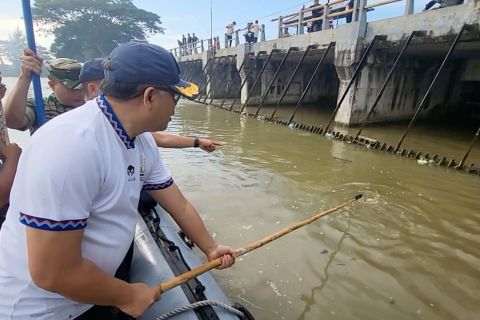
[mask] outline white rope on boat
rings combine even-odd
[[[242,312],[226,304],[217,301],[209,300],[203,300],[205,301],[201,301],[193,303],[192,304],[180,307],[165,314],[156,318],[155,320],[161,320],[168,319],[172,317],[193,309],[206,306],[215,306],[220,307],[236,315],[240,318],[243,319],[244,315]]]

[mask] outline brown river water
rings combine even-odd
[[[180,134],[207,136],[227,143],[211,154],[195,149],[162,149],[161,153],[179,186],[199,211],[207,226],[218,242],[240,247],[318,212],[333,207],[359,193],[364,194],[364,199],[340,211],[306,226],[240,258],[231,269],[212,272],[231,299],[246,305],[258,319],[480,319],[480,177],[442,167],[422,165],[413,160],[363,148],[283,126],[267,123],[215,108],[183,101],[178,106],[168,131]],[[474,134],[468,130],[464,131],[419,124],[406,139],[406,146],[417,150],[460,159]],[[403,131],[404,124],[367,128],[363,134],[394,144]],[[314,112],[306,106],[298,115],[297,122],[319,125],[326,122],[328,114]],[[10,138],[23,144],[28,143],[28,136],[11,131]],[[480,163],[480,147],[477,143],[468,162]],[[279,111],[280,116],[286,118],[291,109]]]

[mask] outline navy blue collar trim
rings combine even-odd
[[[125,145],[127,149],[131,149],[135,147],[134,142],[135,138],[130,139],[127,133],[111,108],[109,104],[102,93],[96,98],[97,104],[112,126],[114,130]]]

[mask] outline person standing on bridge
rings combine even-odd
[[[233,22],[226,25],[226,34],[225,32],[226,38],[226,47],[231,47],[232,45],[233,34],[234,34],[236,22],[234,20]]]
[[[258,39],[258,37],[260,30],[260,26],[258,22],[258,20],[254,20],[256,21],[251,25],[250,30],[251,30],[253,39],[253,43],[257,43]]]
[[[197,48],[198,42],[197,44],[198,40],[198,37],[194,34],[196,33],[192,33],[192,44],[194,52],[196,55],[198,52]]]
[[[308,8],[313,8],[311,12],[311,15],[312,19],[318,18],[322,16],[323,14],[323,6],[319,4],[319,0],[314,0],[312,5]],[[316,21],[312,21],[311,32],[314,32],[322,30],[322,20],[318,20]]]

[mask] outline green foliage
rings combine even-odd
[[[9,35],[7,40],[0,41],[0,64],[2,73],[6,76],[18,76],[20,69],[20,64],[19,60],[24,50],[27,46],[27,42],[26,37],[20,28],[17,27],[13,32]],[[37,53],[45,60],[49,60],[53,58],[51,52],[44,47],[37,44]]]
[[[119,43],[126,42],[133,39],[138,40],[145,40],[147,34],[163,33],[160,19],[158,15],[136,7],[131,0],[36,0],[33,7],[33,13],[35,20],[41,27],[41,31],[47,34],[52,34],[56,37],[51,48],[52,52],[58,57],[67,57],[82,61],[92,58],[106,56]]]
[[[23,50],[27,45],[26,38],[22,31],[17,27],[10,35],[9,33],[8,39],[1,44],[1,48],[0,50],[5,56],[14,66],[19,67],[19,59],[23,52]]]

